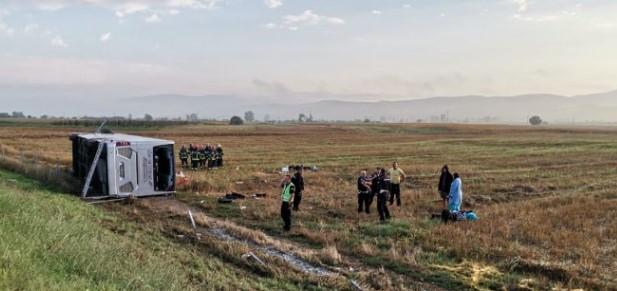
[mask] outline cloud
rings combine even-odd
[[[378,10],[372,10],[371,13],[375,15],[381,15],[382,13],[382,11]]]
[[[410,4],[404,4],[401,6],[405,9],[408,9],[412,7],[412,5]]]
[[[180,11],[175,9],[172,9],[167,12],[171,15],[177,15],[181,12]]]
[[[23,32],[27,34],[33,32],[39,28],[39,25],[37,24],[28,24],[23,28]]]
[[[271,82],[258,79],[254,79],[252,82],[253,86],[259,91],[263,93],[269,94],[280,95],[289,95],[294,92],[288,88],[285,84],[278,82]]]
[[[115,13],[117,17],[123,17],[127,15],[133,14],[135,13],[144,12],[150,9],[150,8],[147,4],[143,3],[135,2],[126,2],[114,6]]]
[[[52,11],[56,11],[61,9],[65,7],[65,5],[64,1],[48,1],[46,2],[37,4],[37,8],[41,10]]]
[[[518,6],[518,10],[519,12],[523,12],[527,11],[528,7],[528,1],[526,0],[511,0],[512,2]]]
[[[284,5],[283,4],[282,0],[264,0],[265,5],[270,8],[276,8],[282,5]]]
[[[108,42],[111,36],[111,32],[109,32],[102,34],[100,37],[100,41],[104,43]]]
[[[217,7],[217,4],[223,2],[223,0],[169,0],[167,3],[168,6],[173,7],[187,8],[198,9],[213,9]]]
[[[277,27],[278,26],[274,23],[271,22],[264,25],[264,27],[268,29],[273,29]]]
[[[11,37],[14,35],[15,30],[11,27],[6,24],[0,19],[0,36]]]
[[[161,21],[160,17],[156,13],[144,19],[146,22],[151,23],[156,23]]]
[[[0,37],[4,36],[7,37],[12,37],[14,34],[15,30],[3,21],[2,17],[9,14],[9,12],[5,10],[0,9]]]
[[[51,45],[55,47],[61,47],[65,48],[69,46],[68,45],[60,36],[55,36],[55,37],[51,39]]]
[[[67,85],[92,84],[123,83],[141,81],[155,81],[160,82],[179,74],[166,67],[154,64],[144,63],[136,63],[121,61],[111,61],[96,59],[82,59],[39,57],[0,57],[0,85],[8,84],[21,85]]]
[[[314,26],[324,24],[340,25],[346,22],[342,19],[337,17],[333,17],[315,14],[312,10],[306,10],[300,14],[294,15],[288,15],[284,16],[281,23],[278,27],[285,28],[293,31],[297,30],[301,27],[308,26]]]

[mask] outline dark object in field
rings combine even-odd
[[[267,194],[264,192],[259,192],[261,193],[256,193],[252,196],[259,198],[265,198]]]
[[[236,192],[232,192],[231,194],[226,194],[229,195],[233,198],[231,199],[245,199],[246,197],[246,196],[240,193]]]
[[[226,194],[225,195],[225,196],[219,198],[218,201],[220,203],[231,203],[235,200],[240,199],[245,199],[246,197],[246,196],[240,193],[234,192]]]
[[[443,210],[441,214],[433,214],[432,213],[431,218],[440,218],[444,222],[443,223],[462,221],[474,221],[478,219],[477,216],[473,210],[461,211],[457,213],[451,213],[451,212],[447,210]]]
[[[301,168],[305,171],[308,171],[315,172],[319,171],[319,168],[315,165],[311,166],[301,165],[288,165],[288,168],[291,172],[291,170],[295,170],[299,168]]]
[[[226,204],[234,202],[233,201],[233,199],[228,198],[225,196],[226,197],[221,197],[218,199],[218,203]]]

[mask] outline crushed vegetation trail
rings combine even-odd
[[[245,267],[254,268],[257,273],[270,273],[266,269],[271,268],[287,270],[291,267],[297,272],[304,274],[318,282],[332,280],[341,282],[345,282],[345,288],[352,290],[371,290],[380,289],[367,282],[363,282],[359,273],[371,274],[373,276],[387,276],[384,271],[366,266],[357,260],[348,256],[340,255],[340,262],[336,267],[324,264],[316,258],[320,250],[312,249],[284,239],[275,238],[260,231],[241,226],[229,221],[211,217],[201,210],[191,206],[186,203],[172,197],[157,197],[151,198],[128,200],[122,203],[107,204],[105,207],[120,211],[141,222],[156,224],[162,232],[176,240],[194,243],[206,242],[220,246],[208,248],[208,251],[217,251],[227,252],[228,260],[246,263]],[[410,282],[408,286],[396,289],[417,290],[444,290],[424,282]]]

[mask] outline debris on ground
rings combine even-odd
[[[185,185],[189,184],[189,178],[181,171],[179,171],[176,175],[176,185],[179,186]]]
[[[265,263],[258,257],[252,252],[249,252],[242,255],[243,260],[244,259],[250,259],[260,264],[261,265],[265,265]]]
[[[233,199],[245,199],[246,197],[246,196],[240,193],[236,192],[232,192],[231,194],[227,194],[226,196],[228,195]]]
[[[280,173],[283,174],[287,174],[292,170],[294,170],[298,168],[302,168],[304,171],[317,172],[321,169],[315,165],[311,166],[299,165],[288,165],[282,167]]]
[[[364,289],[354,280],[350,280],[350,284],[353,290],[359,291],[363,291]]]
[[[235,200],[242,199],[246,199],[246,196],[243,194],[237,192],[234,192],[226,194],[218,199],[218,202],[221,203],[231,203]]]

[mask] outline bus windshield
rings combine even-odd
[[[155,191],[175,191],[175,171],[174,164],[173,145],[165,145],[154,147],[153,154],[153,159],[154,167],[153,165],[154,187]]]

